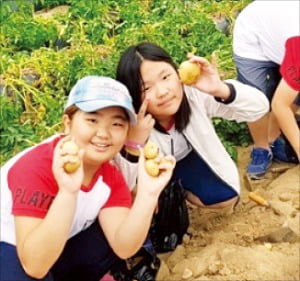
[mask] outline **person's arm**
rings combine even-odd
[[[55,149],[53,163],[53,171],[59,187],[58,193],[52,203],[46,215],[43,219],[25,216],[15,216],[17,250],[22,266],[27,274],[35,278],[39,279],[45,276],[62,252],[68,237],[75,211],[76,206],[77,194],[80,189],[83,177],[83,171],[82,166],[75,172],[71,174],[67,174],[63,168],[63,163],[67,160],[66,156],[61,156],[61,143],[66,139],[62,139],[57,145]]]
[[[300,133],[295,117],[294,112],[292,108],[293,103],[296,98],[299,92],[293,89],[286,83],[282,78],[275,92],[272,102],[272,110],[277,119],[277,120],[282,131],[289,141],[297,155],[300,160]]]
[[[210,117],[221,117],[230,120],[234,120],[238,122],[249,122],[256,121],[269,111],[270,106],[267,98],[262,92],[255,88],[234,80],[228,80],[222,81],[218,73],[217,66],[216,57],[212,55],[212,61],[211,63],[204,58],[195,56],[193,56],[189,59],[193,62],[198,63],[201,69],[201,73],[198,81],[192,86],[200,91],[194,93],[200,99],[205,99],[205,105],[207,113]],[[206,98],[202,96],[206,94],[214,98]]]
[[[117,154],[114,158],[116,163],[122,171],[122,173],[130,189],[131,189],[136,185],[137,175],[137,164],[139,157],[139,149],[143,147],[147,141],[155,123],[155,121],[151,114],[147,113],[148,100],[146,98],[142,103],[142,104],[137,115],[137,123],[133,125],[131,123],[129,130],[126,142],[121,152]]]
[[[224,81],[231,86],[235,93],[233,99],[230,98],[224,101],[218,98],[210,99],[206,105],[208,114],[212,117],[220,117],[229,120],[233,120],[239,122],[252,122],[257,120],[266,114],[270,109],[270,104],[268,100],[264,94],[259,90],[254,87],[247,85],[235,80],[232,79]]]
[[[147,174],[144,167],[144,162],[143,151],[141,150],[141,155],[139,161],[137,192],[132,208],[130,210],[126,208],[116,207],[106,208],[100,211],[99,217],[100,223],[107,238],[112,248],[116,254],[122,258],[128,258],[137,252],[140,248],[145,240],[149,230],[153,214],[156,207],[159,195],[168,182],[171,177],[176,161],[173,156],[168,156],[169,161],[165,161],[160,167],[162,171],[158,177],[153,177]]]
[[[16,235],[18,255],[22,264],[23,268],[28,275],[38,279],[44,277],[48,272],[51,267],[58,258],[64,247],[68,237],[75,208],[76,202],[76,195],[60,192],[56,197],[53,202],[46,217],[44,219],[40,219],[22,216],[15,216]]]

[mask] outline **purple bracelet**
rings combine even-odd
[[[144,145],[140,143],[133,141],[126,141],[125,146],[133,149],[139,150],[139,149],[144,147]]]

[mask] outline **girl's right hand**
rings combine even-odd
[[[79,191],[81,187],[83,180],[84,175],[82,161],[84,152],[80,149],[78,153],[81,163],[78,169],[72,173],[67,173],[64,168],[64,164],[74,159],[74,155],[66,154],[63,151],[63,144],[66,142],[71,140],[71,136],[66,136],[61,139],[57,144],[54,150],[53,160],[52,167],[52,171],[59,187],[60,191],[65,191],[69,193],[75,193]]]

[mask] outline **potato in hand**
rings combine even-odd
[[[189,61],[185,61],[180,64],[178,71],[181,82],[187,85],[191,85],[195,83],[196,83],[199,78],[201,72],[198,64]]]
[[[158,166],[166,161],[162,153],[159,153],[159,149],[157,145],[155,143],[149,142],[145,145],[144,150],[145,164],[145,168],[148,174],[154,177],[160,176],[159,175],[161,171]]]
[[[160,171],[159,170],[159,164],[154,161],[154,159],[149,159],[145,161],[145,168],[148,174],[154,177],[158,176]]]
[[[158,146],[154,143],[152,142],[148,142],[144,147],[144,155],[146,159],[155,159],[153,158],[157,157],[159,150]]]
[[[74,162],[72,158],[72,162],[70,161],[66,162],[63,167],[66,172],[69,173],[74,173],[79,167],[81,163],[81,162],[78,156],[76,156],[75,155]]]
[[[66,173],[74,173],[79,167],[81,163],[81,161],[78,155],[79,149],[79,148],[75,142],[73,141],[67,141],[63,144],[62,149],[62,155],[69,155],[71,156],[69,161],[66,162],[63,167]]]

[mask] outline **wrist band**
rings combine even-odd
[[[218,97],[215,97],[215,100],[224,104],[228,104],[232,102],[235,99],[236,95],[236,91],[234,86],[230,83],[224,82],[224,84],[225,84],[229,87],[230,93],[229,97],[227,99],[223,99]]]
[[[140,143],[133,141],[126,141],[125,145],[126,147],[134,149],[139,150],[139,149],[144,147],[144,145]]]
[[[136,156],[131,154],[123,148],[121,151],[121,155],[130,162],[133,163],[137,163],[139,159],[139,156]]]

